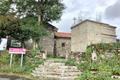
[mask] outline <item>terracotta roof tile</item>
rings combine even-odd
[[[55,37],[67,38],[71,38],[71,33],[63,32],[56,32],[55,35]]]

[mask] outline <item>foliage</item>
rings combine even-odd
[[[78,78],[75,80],[119,80],[117,79],[112,79],[110,74],[109,73],[105,73],[93,74],[89,71],[84,71],[86,72],[82,73],[82,75]]]
[[[27,17],[26,17],[22,19],[20,24],[22,28],[22,30],[26,31],[27,29],[28,31],[28,33],[26,34],[30,35],[31,38],[35,40],[37,40],[41,37],[47,35],[47,32],[44,25],[39,25],[37,22],[37,18],[33,16],[29,16]],[[25,36],[27,35],[22,35]],[[43,28],[43,26],[44,26],[44,27]]]
[[[46,22],[59,19],[61,16],[62,11],[64,8],[63,3],[62,5],[61,0],[15,0],[14,3],[15,4],[16,4],[17,13],[21,16],[26,15],[26,16],[31,15],[35,15],[33,16],[39,17],[40,15],[41,21],[42,21]]]
[[[12,2],[12,0],[0,0],[0,15],[5,15],[9,13],[11,4]]]
[[[117,48],[118,50],[120,47],[120,43],[118,42],[114,43],[105,43],[93,44],[88,47],[94,46],[94,49],[97,53],[102,54],[103,54],[107,51],[108,52],[112,52],[117,54],[118,52]]]
[[[79,69],[83,72],[82,75],[78,76],[80,77],[75,80],[120,80],[118,79],[112,79],[111,77],[113,74],[120,75],[120,64],[119,59],[120,61],[120,56],[118,50],[120,47],[120,43],[116,42],[118,43],[107,43],[93,44],[87,47],[86,53],[82,54],[82,58],[81,59],[82,61],[78,64],[77,65],[78,69]],[[97,61],[93,61],[90,59],[91,55],[91,53],[94,51],[92,50],[96,51],[96,52],[98,56]],[[101,58],[101,54],[104,55],[105,55],[106,51],[108,54],[109,52],[113,54],[113,56],[109,58],[106,58],[106,56],[103,58]],[[96,73],[92,73],[93,69]]]
[[[6,16],[0,15],[0,36],[4,37],[9,35],[16,34],[19,30],[20,28],[19,23],[19,19],[16,18],[12,15],[8,15]]]
[[[0,36],[3,37],[10,36],[20,41],[24,44],[24,41],[29,40],[31,37],[34,41],[38,41],[42,36],[48,35],[47,34],[46,30],[41,24],[41,27],[39,27],[40,25],[38,25],[37,20],[35,17],[27,17],[20,20],[17,18],[16,18],[12,15],[2,16],[1,14],[0,19]]]
[[[85,62],[81,62],[77,65],[78,69],[80,69],[82,71],[89,70],[90,68],[90,66],[87,66],[91,64],[87,61],[83,61]]]
[[[69,58],[65,63],[67,65],[72,66],[76,66],[77,64],[76,60],[74,59]]]
[[[13,63],[11,69],[9,66],[10,54],[9,56],[8,52],[1,52],[2,54],[0,57],[0,65],[1,63],[0,68],[1,66],[0,71],[1,72],[7,72],[5,73],[9,72],[10,74],[10,72],[15,73],[25,73],[23,74],[27,73],[25,74],[30,74],[33,69],[39,65],[43,63],[43,60],[39,58],[36,57],[37,53],[38,55],[37,51],[33,51],[33,50],[29,52],[27,52],[24,56],[23,66],[21,69],[20,64],[20,55],[14,55],[13,59]]]

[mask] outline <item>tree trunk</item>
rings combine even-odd
[[[42,24],[43,20],[43,14],[44,16],[43,12],[43,9],[44,5],[43,7],[44,1],[42,0],[38,0],[38,4],[39,2],[38,7],[38,24]]]
[[[38,24],[41,25],[42,23],[42,16],[40,15],[38,15]]]

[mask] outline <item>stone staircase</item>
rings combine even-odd
[[[47,60],[43,63],[45,64],[39,65],[36,69],[35,67],[35,71],[34,69],[32,74],[33,76],[38,78],[38,80],[74,80],[77,76],[81,74],[81,73],[77,68],[76,66],[66,66],[64,62],[60,61],[51,60]]]

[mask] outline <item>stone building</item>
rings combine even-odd
[[[80,24],[75,25],[70,29],[72,29],[71,34],[71,51],[74,52],[85,52],[87,46],[91,44],[100,43],[107,43],[116,42],[116,33],[115,31],[116,27],[112,26],[111,25],[99,22],[90,20],[86,20],[79,23]]]
[[[60,32],[56,32],[55,35],[55,52],[56,56],[63,57],[64,57],[69,54],[71,50],[70,51],[71,45],[71,33]]]
[[[58,29],[54,26],[50,24],[47,24],[46,30],[47,28],[48,35],[43,37],[40,41],[39,47],[40,46],[41,47],[43,51],[47,51],[48,55],[54,55],[55,41],[55,33],[56,33]]]
[[[71,34],[69,33],[62,32],[58,32],[58,28],[57,28],[54,26],[50,24],[46,24],[46,27],[45,27],[48,34],[47,36],[44,36],[40,38],[39,43],[40,44],[34,44],[34,41],[31,39],[25,42],[26,46],[26,47],[28,50],[37,48],[37,47],[41,48],[42,53],[43,52],[47,52],[47,55],[56,56],[62,57],[66,57],[66,53],[67,55],[71,50],[70,51],[71,46],[70,48],[71,41],[70,43],[71,38]]]

